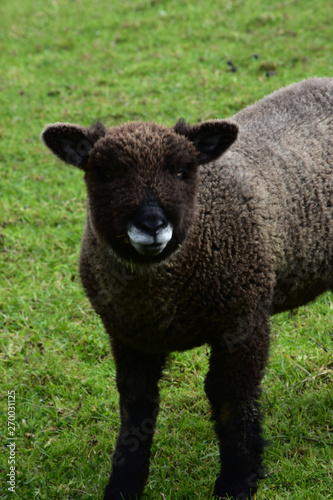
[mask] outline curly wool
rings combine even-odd
[[[309,79],[280,90],[238,113],[229,120],[213,120],[192,127],[181,120],[171,129],[151,123],[132,123],[108,129],[99,124],[92,128],[66,124],[49,125],[43,133],[44,142],[61,159],[84,170],[88,196],[86,225],[81,248],[80,273],[83,285],[93,307],[100,316],[109,335],[117,369],[117,385],[120,395],[121,423],[110,480],[105,491],[105,500],[140,499],[148,474],[152,430],[138,438],[138,432],[147,422],[154,427],[158,411],[158,383],[167,356],[171,351],[188,349],[207,343],[211,346],[210,367],[204,385],[211,404],[220,448],[221,472],[215,484],[214,497],[252,498],[262,474],[261,466],[264,442],[261,436],[260,384],[268,358],[269,342],[269,315],[307,303],[333,285],[333,78]],[[147,245],[159,233],[172,236],[166,246]],[[132,234],[139,236],[135,249],[129,240]]]

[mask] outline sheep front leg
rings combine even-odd
[[[112,462],[112,470],[110,479],[105,491],[104,500],[138,500],[141,496],[149,473],[150,451],[157,416],[159,408],[159,399],[158,382],[162,374],[162,370],[165,362],[165,356],[160,354],[153,354],[136,351],[114,341],[112,346],[117,368],[117,385],[120,397],[120,403],[121,425]]]
[[[257,489],[258,479],[263,478],[262,463],[262,456],[265,442],[261,435],[261,417],[258,399],[260,394],[260,382],[262,377],[266,354],[256,352],[246,348],[228,355],[219,353],[213,347],[210,362],[210,367],[205,384],[206,393],[211,403],[215,428],[219,441],[221,465],[221,472],[215,483],[214,498],[232,498],[236,500],[252,499]]]

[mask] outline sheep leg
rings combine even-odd
[[[211,403],[215,428],[219,441],[221,465],[221,472],[215,483],[214,496],[218,498],[227,498],[232,497],[236,500],[242,500],[251,499],[256,491],[258,479],[263,478],[262,463],[262,455],[265,442],[261,435],[261,417],[258,399],[260,394],[259,386],[263,371],[260,368],[258,359],[254,359],[251,353],[243,354],[241,349],[230,355],[219,355],[212,349],[210,367],[205,384],[206,393]]]
[[[159,408],[159,397],[158,384],[165,361],[165,355],[138,352],[118,342],[113,342],[112,346],[117,368],[117,386],[120,397],[120,403],[121,425],[112,462],[112,470],[110,479],[105,491],[104,500],[135,500],[141,497],[149,472],[150,450],[157,416]]]

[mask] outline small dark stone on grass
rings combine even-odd
[[[60,91],[58,90],[54,90],[56,91],[51,91],[46,94],[51,97],[52,97],[60,95]]]

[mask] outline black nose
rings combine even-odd
[[[158,217],[153,217],[151,216],[144,219],[139,222],[139,225],[142,229],[152,233],[155,233],[160,229],[166,226],[166,222],[160,218]]]
[[[149,202],[141,206],[135,217],[133,221],[134,225],[139,229],[150,234],[155,235],[161,229],[166,228],[168,221],[163,209],[156,203]]]

